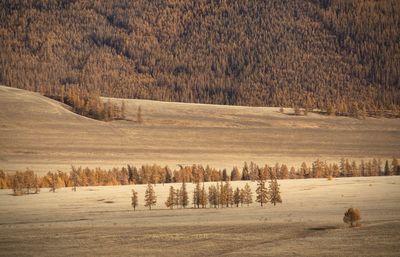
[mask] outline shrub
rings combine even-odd
[[[359,220],[360,222],[361,218],[359,209],[353,208],[349,208],[345,213],[343,219],[344,222],[351,225],[349,227],[360,226]]]

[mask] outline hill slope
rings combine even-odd
[[[103,122],[80,116],[66,109],[62,104],[32,92],[0,86],[0,169],[12,170],[29,168],[43,172],[59,169],[69,170],[71,164],[95,167],[109,167],[130,164],[140,165],[147,163],[167,164],[173,169],[178,164],[208,164],[220,168],[230,168],[234,165],[242,165],[244,161],[254,161],[260,164],[276,162],[299,165],[304,161],[311,162],[317,158],[330,161],[338,161],[342,157],[355,159],[376,157],[387,158],[400,155],[400,119],[381,119],[369,118],[362,120],[343,117],[332,117],[314,114],[306,116],[295,116],[278,112],[278,108],[226,106],[174,103],[168,103],[144,100],[125,100],[127,117],[134,120],[139,105],[142,109],[144,123],[140,124],[133,121],[123,121]],[[110,99],[119,103],[122,99]]]
[[[91,90],[98,89],[102,95],[112,97],[151,99],[158,100],[258,106],[315,107],[323,109],[333,108],[342,114],[364,108],[370,111],[385,109],[397,109],[400,104],[400,45],[399,41],[400,3],[395,0],[376,1],[372,0],[352,1],[343,0],[273,1],[149,1],[145,0],[135,1],[13,1],[0,2],[0,83],[26,89],[45,92],[54,92],[54,87],[76,85]]]

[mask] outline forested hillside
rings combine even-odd
[[[317,108],[338,114],[356,113],[360,110],[378,113],[384,110],[399,110],[400,103],[400,2],[396,0],[366,0],[250,1],[206,0],[185,1],[181,0],[93,1],[4,0],[0,2],[0,83],[39,92],[52,96],[67,92],[69,87],[104,96],[221,104]]]

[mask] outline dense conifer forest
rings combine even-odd
[[[338,115],[357,115],[362,112],[372,115],[381,115],[390,112],[398,113],[400,105],[400,2],[396,0],[319,0],[287,1],[281,0],[259,1],[201,0],[191,1],[170,0],[146,1],[91,1],[5,0],[0,2],[0,83],[37,92],[60,99],[62,92],[78,88],[80,92],[102,96],[235,105],[295,107],[309,109],[316,108]],[[108,108],[93,103],[93,109]]]

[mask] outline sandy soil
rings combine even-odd
[[[38,195],[14,197],[9,190],[0,190],[0,256],[175,256],[398,256],[400,235],[400,177],[367,177],[365,178],[342,178],[329,181],[325,179],[295,180],[280,180],[283,201],[282,205],[261,207],[256,204],[240,208],[166,210],[163,204],[166,199],[170,185],[156,185],[155,189],[159,201],[155,210],[147,211],[143,205],[145,185],[78,188],[77,193],[68,188],[61,189],[52,194],[45,189]],[[362,228],[350,228],[342,222],[343,213],[351,206],[360,208],[362,216]],[[140,206],[138,211],[134,212],[130,204],[130,192],[133,187],[139,192]],[[233,186],[243,186],[245,182],[232,182]],[[188,183],[188,190],[192,193],[193,185]],[[254,192],[256,184],[250,182]]]
[[[318,158],[324,160],[337,162],[342,157],[356,159],[377,157],[388,158],[400,155],[400,119],[380,119],[370,118],[363,120],[341,117],[329,117],[316,114],[300,117],[279,113],[277,108],[259,108],[159,102],[142,100],[126,100],[128,118],[134,120],[138,106],[142,107],[144,123],[140,125],[133,121],[123,121],[103,122],[90,119],[72,113],[59,103],[35,93],[17,89],[0,86],[0,169],[11,170],[24,170],[28,168],[41,172],[60,169],[68,171],[71,164],[93,167],[110,167],[131,164],[137,165],[156,163],[176,168],[178,164],[209,164],[218,168],[231,168],[235,165],[242,166],[244,161],[254,161],[260,164],[280,162],[299,166],[303,160],[310,162]],[[111,100],[115,102],[121,102],[120,98]]]

